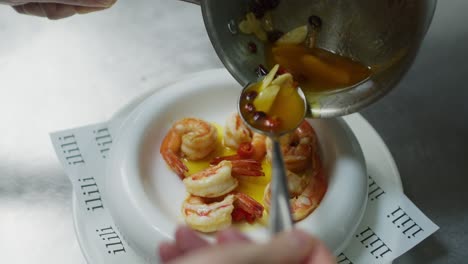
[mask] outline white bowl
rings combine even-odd
[[[223,125],[228,115],[236,110],[237,99],[242,88],[224,69],[199,74],[194,77],[171,85],[157,92],[142,102],[129,116],[122,125],[114,144],[110,160],[107,165],[105,193],[108,203],[108,207],[115,223],[131,247],[149,260],[157,261],[156,250],[159,241],[172,239],[176,226],[184,223],[180,211],[181,205],[186,196],[185,188],[179,178],[168,168],[159,153],[159,148],[163,138],[175,120],[185,117],[197,117]],[[367,179],[363,154],[356,138],[342,119],[310,120],[317,133],[323,161],[328,171],[328,189],[320,205],[310,216],[296,224],[295,226],[313,234],[323,240],[334,253],[339,254],[345,247],[361,220],[367,203]],[[245,232],[254,240],[261,241],[268,238],[268,227],[260,226]]]

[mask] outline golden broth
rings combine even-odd
[[[235,190],[246,194],[250,196],[263,205],[263,194],[267,184],[271,181],[271,165],[264,159],[262,163],[262,167],[265,174],[265,176],[257,177],[236,177],[239,181],[239,186]],[[217,147],[215,151],[206,158],[202,160],[198,161],[191,161],[184,159],[183,161],[189,170],[188,175],[192,175],[193,174],[202,171],[210,166],[210,162],[213,158],[221,156],[227,156],[236,154],[236,150],[231,149],[224,146],[223,141],[223,128],[217,124],[212,124],[216,126],[218,133],[218,138]]]
[[[270,109],[266,114],[270,117],[279,120],[279,126],[270,129],[273,131],[288,131],[294,129],[303,120],[305,109],[303,101],[296,88],[292,87],[282,87],[279,91]],[[254,120],[255,113],[247,110],[245,106],[249,103],[244,95],[242,96],[241,103],[241,111],[243,116],[250,117],[249,123],[259,130],[271,130],[265,126],[263,122],[258,122]],[[261,85],[257,84],[252,86],[244,92],[247,93],[254,90],[256,93],[260,93],[259,89]]]
[[[266,59],[269,69],[278,63],[287,71],[291,73],[299,84],[304,93],[319,92],[326,92],[340,89],[354,85],[366,79],[371,75],[372,70],[358,62],[346,57],[338,55],[320,48],[308,48],[303,45],[289,45],[270,45],[266,46]]]

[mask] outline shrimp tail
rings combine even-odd
[[[252,158],[259,161],[262,161],[266,154],[266,136],[263,135],[258,133],[254,133],[253,135],[251,144],[252,144],[254,150],[253,153]]]
[[[255,160],[251,159],[247,160],[235,160],[231,161],[232,165],[232,175],[235,176],[265,176],[264,171],[263,173],[261,163]]]
[[[177,155],[170,150],[167,150],[162,153],[162,155],[164,159],[168,165],[181,179],[185,179],[185,173],[188,172],[188,169],[183,162],[179,159]]]
[[[232,156],[227,156],[215,157],[210,163],[210,165],[217,165],[221,162],[226,160],[229,161],[239,160],[241,158],[237,155],[230,155]]]
[[[247,215],[247,220],[254,220],[258,218],[262,218],[263,214],[264,207],[258,202],[254,199],[246,194],[242,193],[236,193],[234,203],[234,208],[239,210],[239,209],[243,211],[243,213]]]
[[[176,153],[179,151],[181,144],[181,136],[176,133],[174,129],[171,129],[164,139],[162,143],[160,148],[160,152],[163,158],[167,164],[181,179],[185,179],[185,173],[189,170],[185,165],[180,159]]]

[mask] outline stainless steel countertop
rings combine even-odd
[[[131,99],[161,83],[183,74],[222,66],[209,42],[198,7],[175,1],[154,0],[122,1],[113,8],[103,12],[57,21],[52,21],[19,15],[6,6],[0,6],[0,127],[2,131],[0,141],[0,263],[85,263],[74,235],[71,202],[71,187],[55,156],[48,137],[48,132],[105,120]],[[434,21],[414,66],[396,90],[362,113],[381,134],[392,152],[399,167],[406,193],[425,213],[441,227],[440,231],[399,259],[395,263],[464,263],[468,257],[468,193],[465,189],[468,183],[468,111],[466,81],[468,74],[468,15],[468,1],[464,0],[439,1]]]

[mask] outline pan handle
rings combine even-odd
[[[198,5],[201,5],[201,0],[180,0],[182,1]]]

